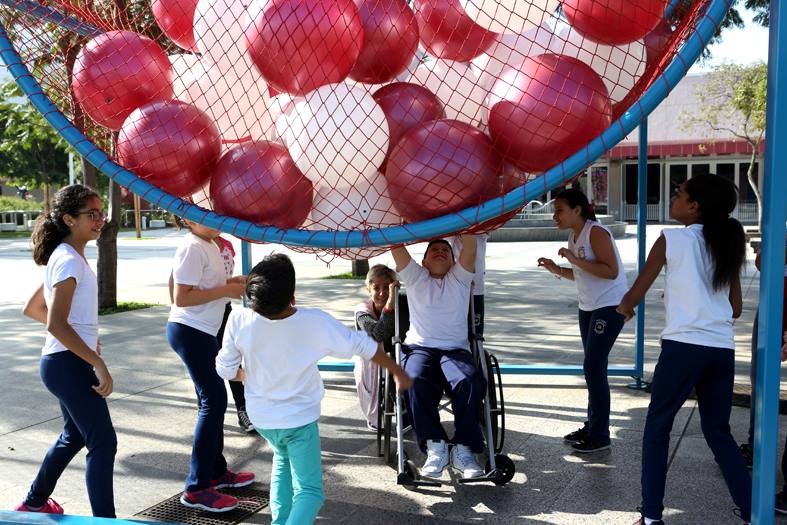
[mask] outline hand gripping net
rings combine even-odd
[[[663,97],[673,86],[663,73],[672,63],[684,61],[682,75],[697,55],[686,59],[680,51],[704,23],[713,31],[728,6],[719,0],[415,0],[82,0],[0,0],[0,21],[19,59],[76,133],[66,138],[84,148],[88,139],[128,173],[108,161],[98,167],[144,199],[248,240],[274,242],[350,258],[373,256],[392,243],[416,241],[456,231],[489,231],[502,225],[531,198],[570,181],[610,146],[603,133],[625,134],[623,114],[638,107],[643,94],[657,90]]]

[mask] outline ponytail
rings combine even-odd
[[[741,223],[730,216],[738,201],[738,190],[732,181],[712,174],[706,174],[693,177],[687,181],[685,187],[690,200],[698,203],[706,246],[714,265],[712,284],[716,291],[730,285],[734,280],[738,279],[745,260],[745,234]]]
[[[562,190],[555,199],[559,199],[565,201],[570,208],[580,207],[581,209],[580,214],[583,219],[595,221],[597,220],[595,213],[595,206],[589,202],[588,197],[580,190],[572,188]]]
[[[63,217],[67,214],[76,216],[89,199],[99,196],[92,188],[78,184],[62,187],[53,197],[49,207],[49,211],[39,216],[36,220],[31,237],[33,248],[33,259],[37,265],[46,265],[54,251],[70,233],[70,229],[66,224]]]

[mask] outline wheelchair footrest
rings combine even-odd
[[[508,480],[504,480],[505,474],[499,469],[494,469],[482,476],[471,478],[460,478],[457,480],[459,484],[464,484],[487,483],[489,482],[497,484],[505,483]]]
[[[416,480],[408,473],[399,473],[397,479],[397,484],[400,485],[412,487],[423,487],[421,486],[437,487],[443,485],[439,481],[426,479],[422,478]]]

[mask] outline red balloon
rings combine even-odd
[[[673,34],[673,29],[668,21],[661,20],[653,30],[644,37],[644,42],[646,50],[646,62],[648,66],[653,66],[660,58],[664,56],[666,47]]]
[[[286,147],[278,143],[263,140],[245,143],[234,147],[222,156],[211,179],[210,192],[216,212],[260,224],[269,224],[281,228],[298,228],[306,219],[312,206],[313,194],[313,185],[296,166]]]
[[[363,24],[353,0],[269,0],[244,33],[250,56],[265,80],[277,90],[295,95],[303,95],[323,85],[341,82],[348,76],[359,56],[364,40]]]
[[[494,84],[488,99],[489,107],[489,130],[498,150],[520,169],[532,173],[545,171],[578,150],[606,129],[610,125],[611,105],[608,93],[603,81],[589,66],[575,58],[551,54],[528,57],[516,67],[503,74]]]
[[[408,131],[391,152],[385,173],[389,194],[395,207],[408,222],[414,222],[457,211],[486,201],[497,192],[503,161],[490,140],[484,133],[469,124],[454,120],[445,119],[419,124]]]
[[[153,40],[130,31],[111,31],[96,37],[87,43],[78,54],[72,75],[72,88],[77,101],[91,118],[99,124],[117,131],[129,115],[137,108],[156,100],[171,99],[173,95],[171,66],[166,54]]]
[[[211,119],[195,106],[179,101],[155,101],[135,110],[124,123],[118,135],[117,149],[119,162],[152,184],[176,196],[190,196],[201,188],[207,181],[221,153],[221,140],[218,129]]]
[[[569,23],[582,35],[596,42],[611,45],[620,45],[632,42],[643,37],[655,28],[662,19],[669,0],[563,0],[562,6]]]
[[[416,0],[416,17],[419,27],[421,40],[428,52],[440,58],[466,62],[485,52],[496,40],[497,34],[487,30],[475,23],[464,11],[459,0]]]
[[[384,83],[392,80],[409,66],[413,59],[418,45],[418,26],[413,13],[409,6],[402,0],[355,0],[364,29],[365,41],[362,49],[349,77],[356,81],[372,84]]]
[[[198,0],[152,0],[151,6],[154,17],[159,26],[166,36],[182,48],[193,51],[197,51],[193,27],[193,22]]]
[[[385,114],[389,130],[389,144],[386,159],[402,136],[415,125],[434,120],[445,118],[443,105],[436,95],[424,87],[416,84],[401,82],[397,82],[382,87],[372,95]]]

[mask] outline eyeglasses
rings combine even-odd
[[[104,222],[107,218],[102,211],[95,209],[89,209],[91,210],[81,211],[74,214],[76,216],[83,215],[87,215],[92,221],[97,222]]]

